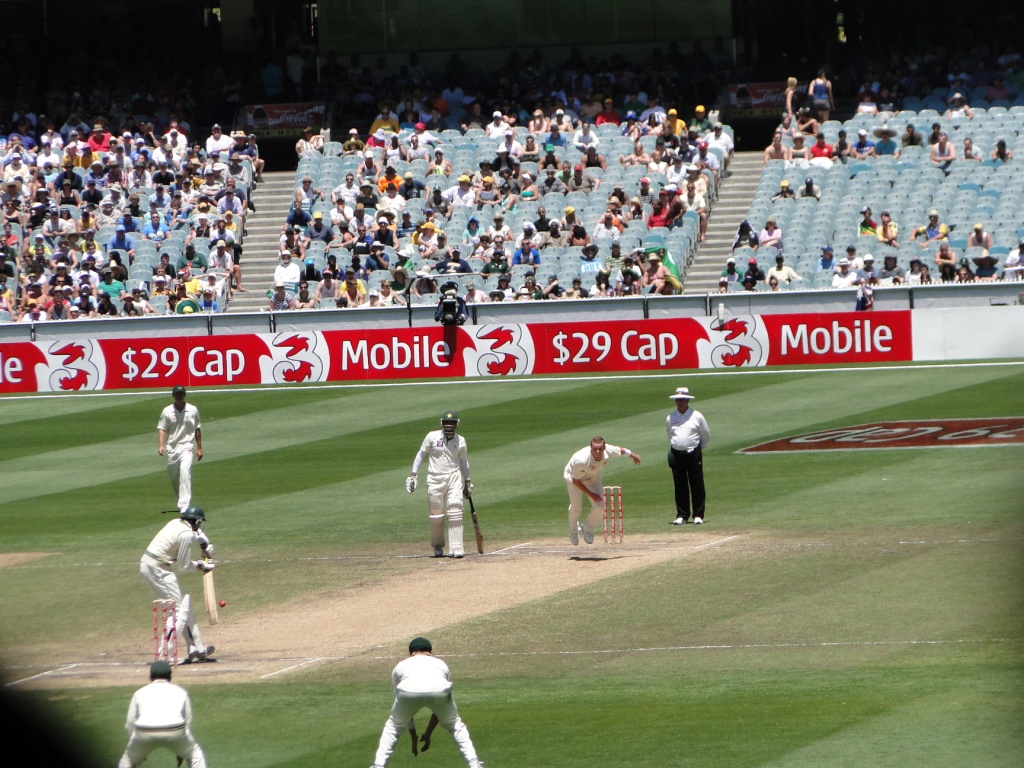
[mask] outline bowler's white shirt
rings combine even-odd
[[[600,477],[604,467],[611,456],[630,456],[630,452],[623,448],[605,443],[604,458],[599,461],[595,460],[589,445],[573,454],[564,470],[563,476],[565,480],[570,481],[574,479],[579,480],[585,484]]]

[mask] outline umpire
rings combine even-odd
[[[676,411],[669,414],[666,420],[666,429],[670,444],[668,460],[674,480],[676,515],[672,525],[682,525],[690,521],[692,496],[692,519],[694,524],[703,524],[705,515],[705,488],[703,475],[702,452],[710,440],[709,428],[702,414],[689,406],[694,397],[686,387],[680,387],[670,396],[676,403]]]

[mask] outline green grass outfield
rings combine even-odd
[[[740,455],[736,450],[777,437],[880,420],[1024,416],[1024,364],[426,384],[422,385],[189,393],[202,412],[205,459],[194,470],[195,501],[208,511],[208,531],[218,550],[217,589],[229,604],[207,636],[305,599],[311,606],[354,587],[365,590],[424,568],[451,574],[445,589],[417,590],[378,611],[400,626],[411,604],[431,604],[439,620],[425,630],[452,669],[460,709],[487,768],[682,766],[697,768],[1021,766],[1024,759],[1024,446]],[[137,574],[138,557],[174,505],[163,462],[156,454],[155,420],[170,395],[0,399],[0,559],[0,648],[7,701],[39,714],[100,765],[114,765],[125,745],[123,722],[130,695],[146,678],[115,686],[51,677],[53,670],[125,665],[135,669],[150,650],[149,591]],[[410,498],[402,487],[419,442],[449,408],[458,410],[469,446],[476,499],[489,549],[556,539],[566,552],[547,561],[563,569],[572,553],[566,541],[564,463],[596,433],[639,452],[645,462],[610,461],[605,480],[625,487],[627,540],[709,537],[719,543],[604,579],[612,560],[571,561],[588,578],[542,597],[445,626],[446,606],[469,588],[457,564],[404,556],[429,553],[424,488]],[[389,671],[404,654],[402,642],[367,636],[357,652],[258,680],[204,682],[185,669],[174,677],[192,692],[198,738],[212,768],[369,767],[391,701]],[[704,455],[710,506],[705,527],[672,527],[671,478],[665,463],[668,393],[689,385],[712,430],[712,448]],[[440,768],[462,764],[451,738],[440,730],[430,751],[414,759],[403,737],[390,765]],[[294,628],[269,621],[265,629],[285,658]],[[188,573],[182,584],[201,603],[200,579]],[[232,665],[232,648],[217,643],[223,669]],[[147,765],[172,766],[171,755],[156,753]],[[30,559],[9,559],[16,553],[52,553]]]

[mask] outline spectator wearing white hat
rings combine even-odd
[[[499,139],[503,137],[507,129],[511,127],[509,123],[505,120],[501,111],[497,110],[492,113],[492,119],[485,128],[485,132],[488,137],[494,139]]]
[[[269,301],[269,311],[280,311],[291,310],[295,308],[295,303],[293,297],[286,292],[286,286],[285,282],[279,280],[274,283],[274,289]]]
[[[506,151],[509,158],[520,159],[523,153],[523,146],[516,138],[515,130],[510,126],[503,131],[503,141],[498,148],[498,152]]]
[[[850,153],[851,157],[858,160],[865,160],[875,155],[875,143],[869,139],[866,129],[860,129],[858,132],[858,140],[851,146]]]
[[[858,275],[850,269],[851,263],[847,257],[841,257],[837,263],[838,267],[837,271],[833,274],[832,283],[832,288],[847,288],[855,286],[858,282]]]

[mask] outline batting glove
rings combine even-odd
[[[471,481],[467,480],[464,486],[464,497],[469,497],[473,494],[474,487]]]
[[[206,558],[212,558],[214,554],[214,545],[210,544],[202,545],[201,544],[201,548]]]
[[[197,560],[192,562],[196,569],[205,572],[212,571],[215,567],[215,562],[211,560]]]
[[[416,490],[417,486],[417,478],[414,476],[410,476],[406,478],[406,488],[407,492],[411,494]]]

